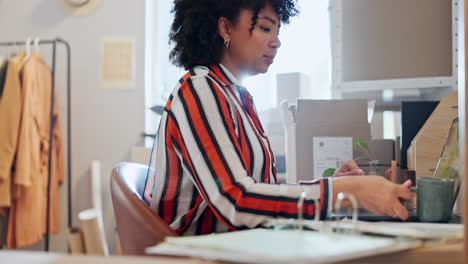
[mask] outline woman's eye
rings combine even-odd
[[[265,32],[270,32],[271,30],[271,29],[267,27],[261,27],[263,26],[259,27]]]

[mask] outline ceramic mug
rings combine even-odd
[[[416,183],[416,187],[411,187],[410,189],[417,194],[416,203],[416,215],[419,221],[424,222],[446,222],[450,221],[454,198],[454,180],[449,178],[427,177],[417,177]]]

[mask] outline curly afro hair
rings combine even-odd
[[[198,65],[212,65],[220,62],[223,42],[224,41],[218,33],[218,18],[223,17],[234,23],[239,17],[241,9],[248,9],[253,11],[251,32],[256,24],[259,11],[269,3],[277,13],[282,24],[288,24],[291,16],[298,15],[297,0],[175,0],[172,12],[175,16],[169,35],[169,44],[175,44],[169,56],[171,62],[177,66],[182,67],[188,70]]]

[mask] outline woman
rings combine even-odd
[[[258,227],[275,217],[298,218],[297,202],[301,192],[307,193],[303,211],[304,218],[314,218],[315,207],[319,205],[322,219],[330,215],[334,201],[339,192],[352,192],[362,206],[373,212],[406,219],[409,215],[398,199],[410,199],[412,195],[407,188],[411,181],[399,186],[377,176],[359,176],[326,178],[294,185],[278,184],[275,169],[275,159],[269,143],[257,115],[252,98],[239,81],[244,77],[267,72],[281,44],[278,38],[281,24],[288,23],[291,16],[297,15],[296,0],[176,0],[174,8],[175,16],[169,39],[175,45],[170,55],[173,62],[189,71],[180,80],[167,102],[155,144],[145,196],[153,209],[178,233],[184,235],[203,234]],[[363,173],[354,162],[348,161],[339,171],[338,175],[358,175]],[[319,204],[314,203],[315,198],[319,200]]]

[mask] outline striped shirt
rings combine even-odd
[[[179,82],[170,96],[161,119],[153,150],[145,193],[145,198],[150,201],[151,208],[180,235],[204,234],[259,227],[272,218],[297,218],[298,212],[297,204],[301,191],[307,193],[303,208],[303,217],[309,219],[314,218],[315,207],[319,206],[321,219],[328,217],[331,209],[331,184],[327,178],[301,184],[279,184],[276,175],[274,154],[257,114],[250,94],[221,64],[208,67],[198,66],[189,71]],[[319,205],[315,204],[314,200],[319,200]]]

